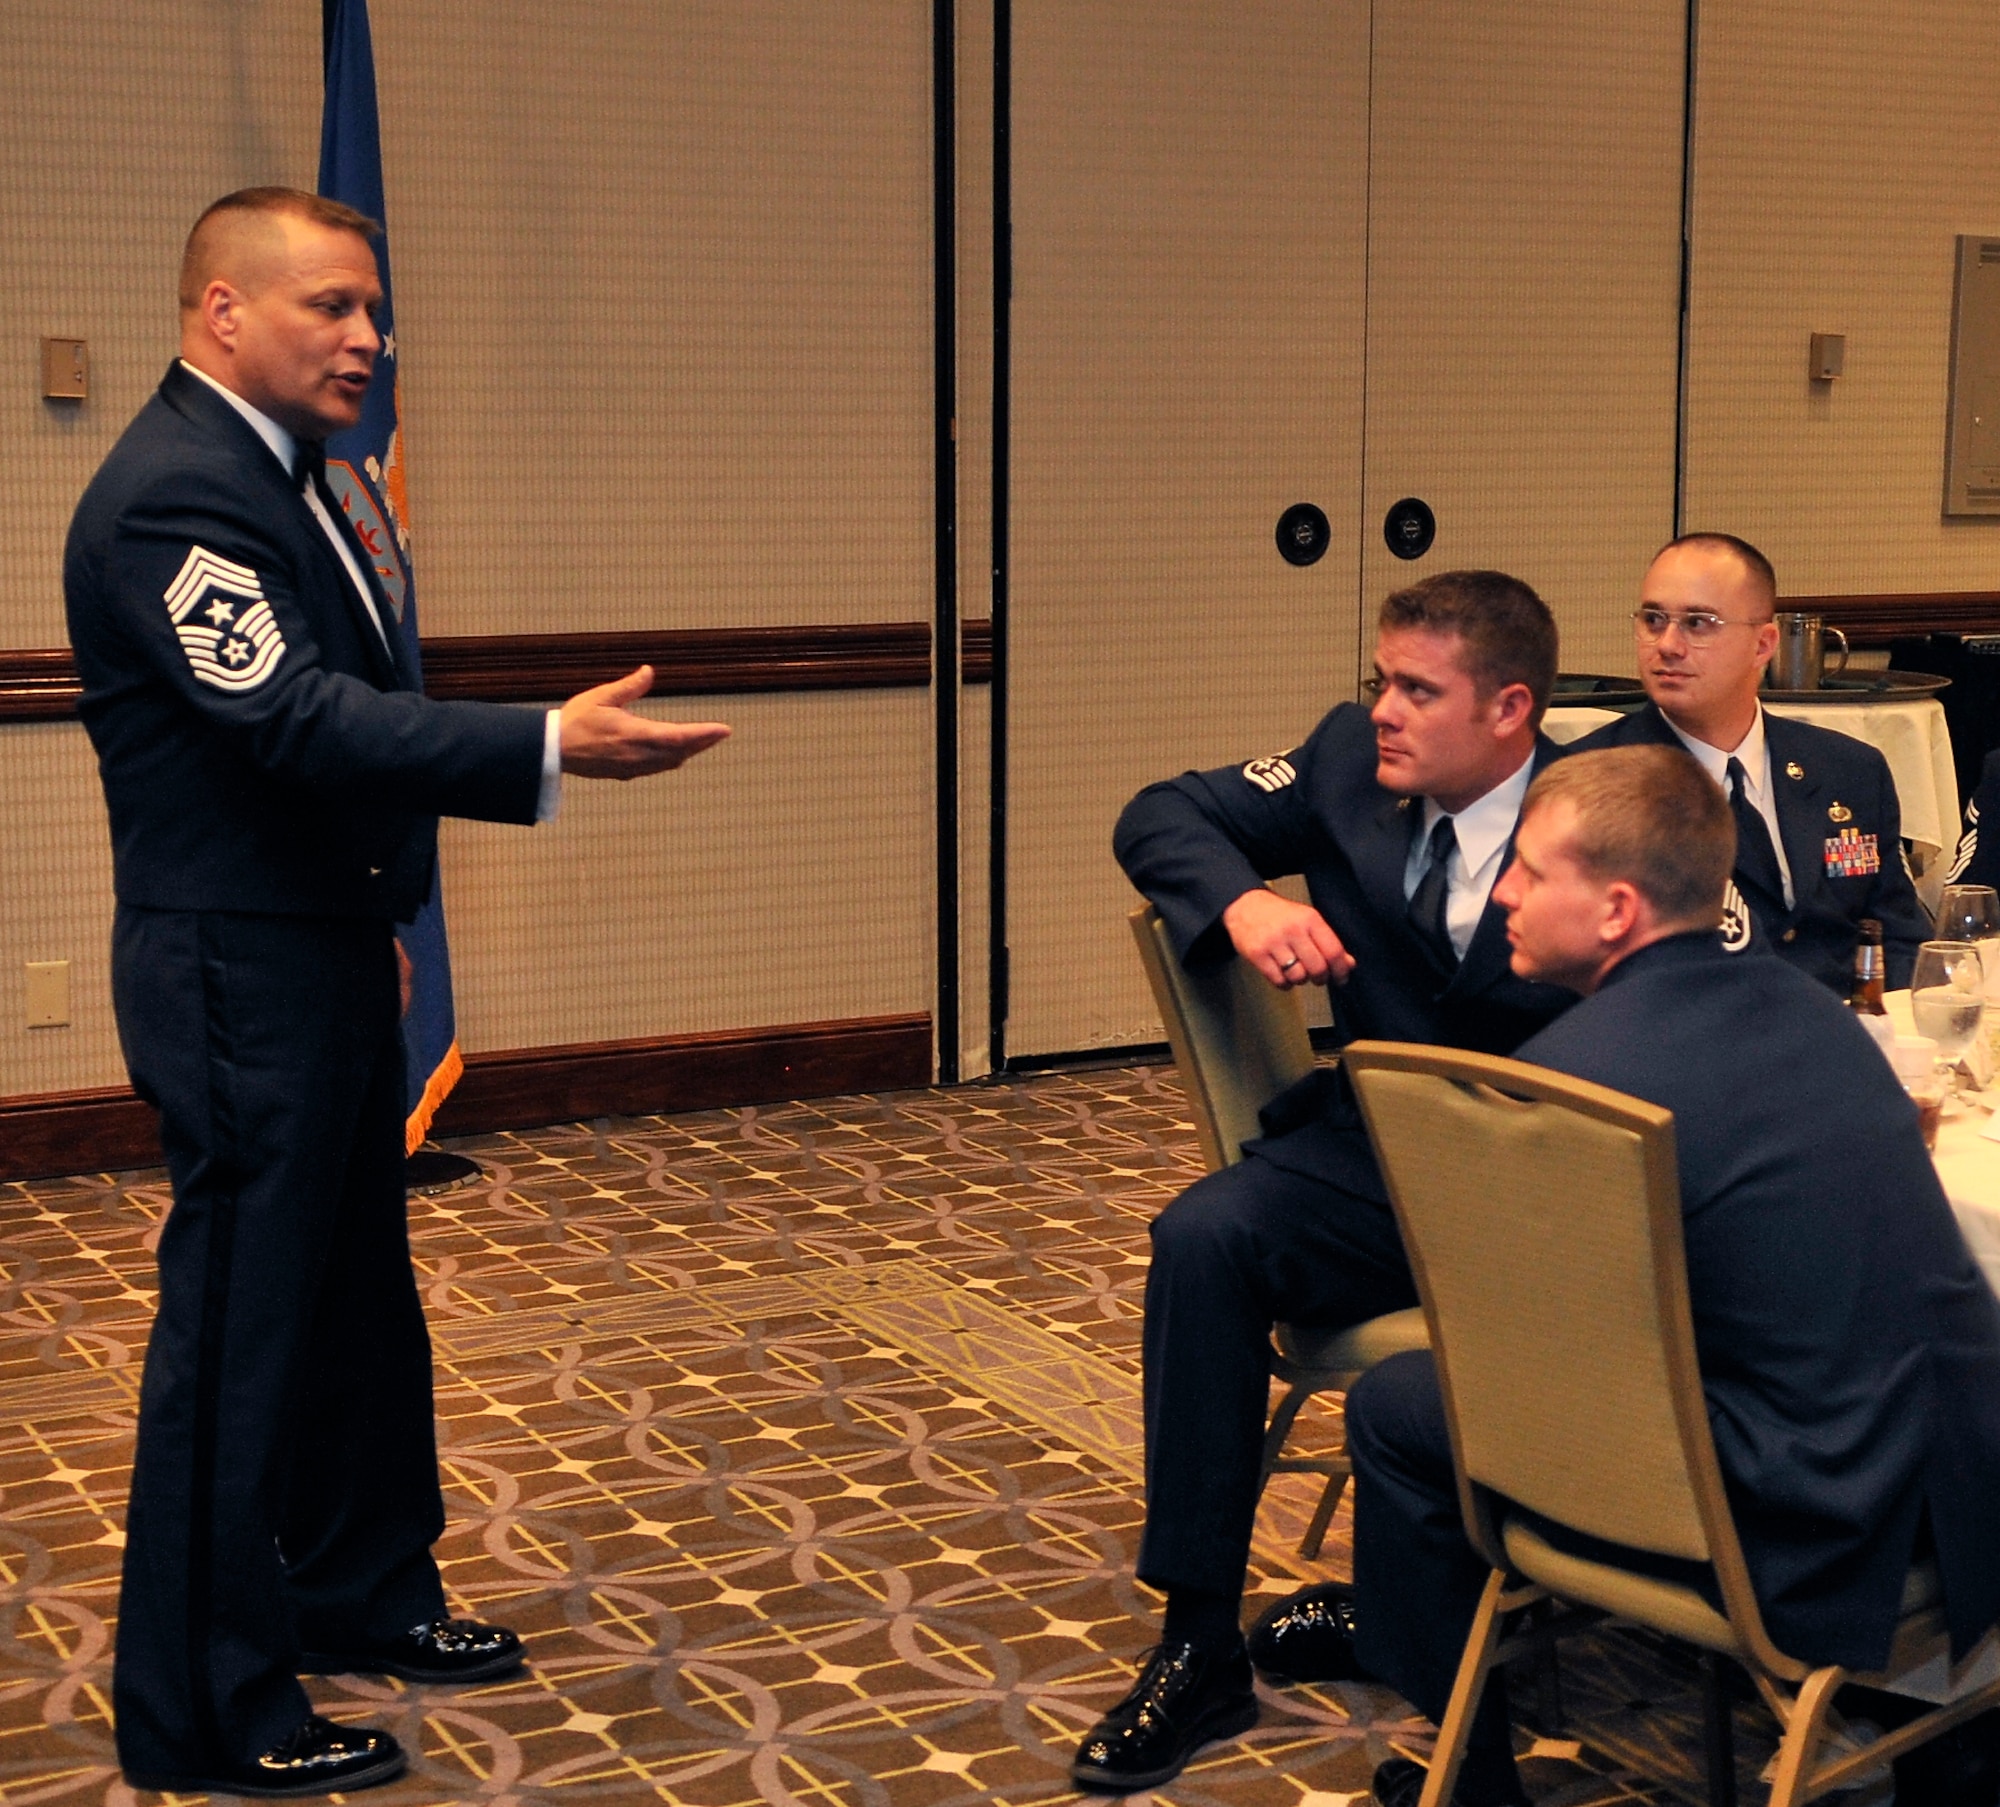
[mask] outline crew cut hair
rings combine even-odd
[[[1480,570],[1441,572],[1387,596],[1377,618],[1380,629],[1419,629],[1461,639],[1463,664],[1483,699],[1511,683],[1525,684],[1533,700],[1532,723],[1538,725],[1551,697],[1558,669],[1558,631],[1548,607],[1528,584],[1503,572]]]
[[[212,278],[217,255],[229,227],[248,215],[300,217],[329,228],[354,232],[372,243],[384,230],[377,220],[345,204],[310,192],[283,186],[258,186],[238,190],[211,203],[194,223],[186,242],[180,271],[178,296],[180,308],[190,311],[200,306],[202,293]]]
[[[1746,570],[1754,587],[1761,591],[1767,613],[1775,611],[1778,589],[1774,568],[1769,559],[1753,544],[1735,535],[1708,531],[1698,531],[1682,535],[1668,542],[1655,557],[1675,549],[1687,547],[1726,552],[1734,556]]]
[[[1722,791],[1690,754],[1678,747],[1640,745],[1582,753],[1553,761],[1530,785],[1521,816],[1566,799],[1576,813],[1567,852],[1596,882],[1628,881],[1647,899],[1665,925],[1682,928],[1714,927],[1719,921],[1736,850],[1735,823]]]

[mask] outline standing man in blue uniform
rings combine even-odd
[[[1724,911],[1723,939],[1731,948],[1765,945],[1805,973],[1844,993],[1850,987],[1859,920],[1872,917],[1883,923],[1888,985],[1907,987],[1918,947],[1931,931],[1903,855],[1898,797],[1881,753],[1850,735],[1764,712],[1757,692],[1776,644],[1774,572],[1760,551],[1734,536],[1702,533],[1670,542],[1648,568],[1634,620],[1638,668],[1649,699],[1647,706],[1577,742],[1577,750],[1644,744],[1684,747],[1729,795],[1738,827],[1738,854]]]
[[[411,917],[433,884],[439,814],[528,824],[555,813],[562,772],[623,779],[671,769],[728,733],[720,724],[655,723],[626,708],[651,685],[645,669],[543,714],[421,696],[367,558],[323,481],[323,441],[356,421],[379,347],[373,221],[311,194],[264,188],[225,197],[193,227],[180,273],[181,355],[83,494],[65,550],[67,616],[110,817],[115,872],[114,1007],[134,1088],[158,1109],[175,1200],[158,1245],[160,1296],[142,1386],[114,1673],[115,1730],[127,1779],[146,1788],[284,1795],[359,1788],[399,1774],[404,1756],[390,1735],[314,1716],[298,1673],[358,1669],[441,1683],[502,1674],[522,1659],[512,1631],[449,1617],[430,1546],[445,1525],[435,1455],[429,1345],[407,1248],[402,1175],[404,1088],[394,924]]]
[[[1760,1611],[1778,1648],[1801,1660],[1867,1672],[1883,1667],[1919,1535],[1928,1535],[1955,1649],[1962,1652],[2000,1618],[2000,1307],[1967,1252],[1905,1096],[1874,1044],[1836,999],[1779,960],[1733,959],[1712,931],[1736,837],[1723,797],[1676,751],[1634,747],[1572,757],[1530,789],[1512,863],[1493,896],[1507,912],[1515,972],[1577,989],[1585,1001],[1517,1050],[1520,1058],[1633,1095],[1673,1111],[1692,1319],[1716,1449]],[[1434,1721],[1442,1719],[1486,1569],[1465,1538],[1433,1357],[1393,1355],[1358,1381],[1346,1405],[1355,1476],[1355,1580],[1350,1667],[1392,1684]],[[1503,1684],[1495,1674],[1454,1796],[1459,1807],[1510,1807],[1526,1801],[1514,1769]],[[1414,1807],[1426,1778],[1419,1765],[1396,1758],[1377,1771],[1373,1795],[1385,1807]],[[1714,1597],[1705,1566],[1671,1567]]]
[[[1332,983],[1341,1033],[1509,1051],[1574,999],[1509,972],[1502,914],[1488,905],[1531,777],[1559,751],[1538,731],[1558,666],[1555,622],[1530,587],[1499,572],[1452,572],[1389,596],[1381,611],[1369,707],[1339,705],[1291,752],[1152,785],[1129,805],[1116,828],[1115,851],[1135,885],[1160,908],[1178,956],[1191,963],[1240,955],[1277,986]],[[1318,1072],[1273,1103],[1244,1160],[1190,1186],[1153,1224],[1144,1336],[1148,1514],[1137,1574],[1168,1595],[1162,1642],[1132,1692],[1084,1739],[1071,1773],[1082,1787],[1122,1792],[1165,1783],[1201,1743],[1245,1729],[1256,1720],[1249,1659],[1238,1624],[1257,1490],[1273,1322],[1341,1327],[1415,1303],[1413,1284],[1352,1095],[1332,1072]],[[1302,872],[1312,902],[1292,903],[1266,888],[1267,878]]]

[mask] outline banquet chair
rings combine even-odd
[[[1948,1647],[1936,1574],[1928,1563],[1911,1570],[1889,1668],[1871,1677],[1799,1661],[1768,1636],[1749,1579],[1711,1437],[1688,1300],[1672,1113],[1591,1083],[1510,1060],[1412,1044],[1356,1043],[1343,1052],[1397,1213],[1435,1349],[1467,1534],[1490,1568],[1433,1757],[1421,1807],[1448,1801],[1506,1614],[1549,1597],[1647,1626],[1743,1665],[1783,1729],[1769,1801],[1787,1807],[1844,1786],[2000,1701],[2000,1679],[1971,1689],[1861,1749],[1818,1761],[1835,1690],[1848,1679],[1908,1692],[1917,1669],[1941,1678]],[[1537,1519],[1614,1546],[1709,1565],[1723,1604],[1717,1611],[1696,1587],[1637,1572],[1610,1552],[1586,1557],[1556,1546]],[[1711,1741],[1711,1792],[1734,1796],[1733,1767],[1719,1791]]]
[[[1258,1135],[1260,1107],[1312,1069],[1314,1057],[1299,993],[1275,988],[1239,957],[1191,974],[1174,954],[1157,909],[1144,904],[1128,916],[1185,1091],[1207,1168],[1212,1171],[1241,1160],[1241,1142]],[[1302,1557],[1316,1559],[1351,1472],[1343,1444],[1323,1456],[1287,1456],[1282,1450],[1301,1407],[1317,1392],[1345,1391],[1364,1369],[1393,1352],[1425,1346],[1422,1313],[1412,1307],[1333,1332],[1286,1324],[1274,1326],[1272,1368],[1286,1389],[1266,1428],[1259,1490],[1273,1473],[1314,1473],[1327,1478],[1299,1549]]]

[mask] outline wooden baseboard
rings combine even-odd
[[[932,1079],[932,1027],[928,1012],[475,1054],[467,1056],[465,1075],[439,1112],[433,1133],[448,1136],[594,1117],[703,1109],[927,1085]],[[161,1162],[156,1114],[126,1088],[0,1099],[0,1181],[154,1166]]]

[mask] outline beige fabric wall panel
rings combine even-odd
[[[957,53],[956,192],[958,599],[961,620],[988,618],[992,612],[993,145],[994,25],[992,0],[960,0],[956,8]],[[989,1071],[991,691],[984,685],[965,688],[960,697],[960,994],[960,1075],[969,1079]]]
[[[429,630],[457,634],[928,618],[931,595],[930,11],[902,0],[802,7],[777,0],[600,0],[586,8],[407,0],[377,9],[376,42],[405,386],[421,614]]]
[[[0,1096],[122,1085],[126,1079],[111,1009],[109,959],[113,904],[109,833],[94,756],[80,724],[0,725],[0,810],[7,822],[0,848]],[[70,964],[71,1020],[69,1026],[24,1027],[25,962],[66,961]]]
[[[1122,919],[1134,900],[1108,850],[1121,804],[1147,780],[1293,745],[1334,699],[1353,694],[1356,605],[1352,541],[1359,491],[1368,11],[1358,0],[1268,0],[1223,7],[1187,0],[1136,7],[1107,0],[1036,0],[1015,4],[1008,925],[1013,978],[1007,1050],[1022,1054],[1144,1041],[1160,1034]],[[1280,511],[1301,499],[1319,503],[1335,523],[1334,551],[1306,570],[1281,562],[1272,537]]]
[[[1557,612],[1569,670],[1631,671],[1629,615],[1648,556],[1672,532],[1677,391],[1685,8],[1679,1],[1517,0],[1473,8],[1447,0],[1377,0],[1375,15],[1363,597],[1371,642],[1374,607],[1388,590],[1438,570],[1478,565],[1508,569],[1532,583]],[[1411,564],[1390,555],[1381,534],[1386,509],[1409,494],[1429,501],[1440,523],[1434,549]]]
[[[1686,521],[1746,534],[1774,559],[1782,590],[1805,594],[1991,589],[2000,584],[2000,520],[1944,520],[1942,506],[1955,234],[2000,232],[2000,9],[1959,0],[1906,0],[1890,8],[1849,0],[1703,0],[1700,10],[1686,467]],[[1824,385],[1807,377],[1808,336],[1816,330],[1847,335],[1845,375]]]
[[[225,191],[255,182],[311,183],[317,154],[319,42],[317,9],[289,0],[237,0],[192,10],[181,0],[8,0],[0,9],[0,238],[7,248],[0,284],[0,343],[8,347],[0,406],[0,647],[63,645],[61,549],[75,501],[112,443],[156,386],[179,341],[174,285],[184,236],[200,208]],[[41,400],[37,346],[42,336],[82,337],[89,341],[91,395],[82,403]]]
[[[647,713],[731,722],[735,737],[674,774],[628,784],[566,780],[560,817],[535,829],[449,822],[443,833],[443,868],[461,1045],[469,1052],[929,1010],[933,1006],[933,817],[930,807],[930,693],[910,690],[676,699]]]

